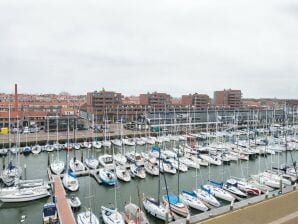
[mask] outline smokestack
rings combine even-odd
[[[15,101],[14,108],[18,115],[18,93],[17,84],[15,84]]]

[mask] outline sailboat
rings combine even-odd
[[[59,135],[58,133],[59,129],[58,122],[58,118],[57,116],[56,125],[56,146],[57,154],[55,159],[51,162],[50,167],[51,171],[55,174],[59,175],[63,172],[65,168],[65,164],[63,160],[60,160],[59,155],[59,146],[58,148],[59,142]]]
[[[242,191],[246,193],[251,195],[255,195],[257,196],[261,194],[261,190],[256,187],[255,187],[250,184],[246,182],[241,180],[237,180],[233,178],[231,178],[226,181],[226,182],[231,185],[233,185]]]
[[[71,207],[71,208],[75,209],[80,207],[81,206],[81,202],[79,198],[80,197],[78,197],[74,195],[71,196],[71,197],[67,199],[69,204]]]
[[[116,165],[115,171],[117,178],[125,182],[130,182],[131,180],[131,176],[129,171],[127,170],[125,166],[120,165]]]
[[[105,224],[123,224],[125,223],[123,218],[119,211],[118,213],[117,206],[117,197],[116,184],[114,184],[114,206],[116,207],[112,207],[108,208],[104,206],[101,206],[101,211],[103,220]]]
[[[218,186],[216,186],[208,184],[203,185],[202,188],[203,188],[207,191],[208,191],[214,196],[217,198],[227,201],[231,202],[235,200],[235,196],[234,198],[231,194],[220,187],[219,186],[223,186],[223,183],[218,183],[214,181],[210,181],[210,182],[218,185]]]
[[[88,148],[88,152],[86,160],[85,158],[85,163],[88,168],[92,169],[96,169],[98,167],[99,163],[99,162],[94,156],[93,154],[92,156],[92,151],[94,151],[93,148]],[[94,131],[93,133],[93,138],[95,141]],[[94,125],[94,116],[93,118],[93,127]]]
[[[37,144],[33,146],[32,149],[32,154],[38,155],[36,154],[38,154],[42,151],[42,147],[39,145]]]
[[[123,216],[126,223],[133,224],[149,224],[149,222],[146,216],[142,210],[136,205],[130,202],[131,203],[126,204],[124,208],[124,211]]]
[[[82,212],[77,215],[77,223],[80,224],[99,224],[99,220],[96,216],[90,209],[86,209],[86,211]]]
[[[4,148],[0,149],[0,158],[2,156],[6,156],[8,152],[8,149],[7,148]]]
[[[47,117],[47,142],[45,146],[44,145],[44,150],[47,152],[53,152],[54,150],[54,149],[53,145],[50,145],[49,143],[50,139],[49,128],[49,117]]]
[[[102,217],[105,224],[125,224],[124,220],[122,216],[117,210],[116,208],[108,208],[104,206],[101,206]]]
[[[84,165],[80,160],[76,159],[76,157],[72,158],[74,159],[70,159],[69,163],[70,169],[74,172],[78,172],[83,171],[85,170],[85,166]]]
[[[48,184],[44,183],[43,181],[37,180],[31,180],[29,181],[18,181],[16,182],[16,186],[12,187],[9,187],[0,189],[0,201],[5,202],[13,203],[14,202],[24,202],[31,201],[50,196],[50,194],[48,190],[49,188]]]
[[[161,179],[161,173],[159,173],[158,190],[157,200],[153,198],[149,197],[143,197],[143,204],[144,208],[148,213],[157,218],[164,221],[168,221],[169,222],[174,220],[174,217],[172,212],[169,206],[165,203],[161,203],[160,201],[160,197]],[[161,153],[159,153],[159,160],[160,162],[161,157]],[[161,167],[161,163],[159,162],[159,171]],[[166,186],[166,191],[167,189],[167,184]],[[166,185],[166,180],[165,183]]]
[[[77,223],[80,224],[99,224],[99,220],[96,215],[92,212],[91,199],[91,182],[90,180],[91,178],[89,173],[89,202],[90,204],[88,209],[86,209],[86,211],[78,213],[77,218]]]
[[[220,202],[211,194],[212,193],[204,189],[197,189],[195,190],[194,191],[194,192],[199,199],[215,207],[219,207],[220,206]]]
[[[184,203],[185,204],[190,207],[197,210],[202,211],[204,212],[208,210],[208,207],[198,198],[194,192],[186,191],[182,191],[179,196],[179,197]]]
[[[107,113],[107,109],[105,109],[104,120],[105,120],[104,123],[105,121],[104,128],[104,140],[102,142],[102,146],[107,148],[111,148],[112,142],[111,144],[110,137],[110,133],[109,135],[109,139],[107,135],[107,130],[109,127],[108,123],[107,119],[108,121]]]
[[[18,167],[13,165],[11,161],[10,161],[7,168],[3,170],[2,175],[2,180],[5,185],[9,187],[14,185],[16,179],[18,179],[21,175],[21,169]]]
[[[64,187],[68,190],[73,192],[78,190],[79,188],[79,184],[78,180],[76,176],[70,168],[66,164],[67,170],[64,176],[63,177],[62,184],[63,182]],[[69,146],[69,119],[68,119],[67,136],[67,143]],[[66,156],[67,156],[66,160],[68,163],[69,159],[69,147],[67,148],[68,150]]]
[[[164,202],[169,206],[171,206],[171,210],[177,214],[184,217],[187,217],[189,213],[188,207],[180,200],[180,198],[173,194],[167,194],[169,195],[164,195],[163,198]]]
[[[137,177],[143,179],[147,178],[146,177],[146,175],[145,171],[144,166],[139,166],[135,163],[131,163],[133,164],[130,164],[130,168],[131,176],[133,177]]]
[[[2,175],[2,180],[5,185],[9,187],[14,185],[15,184],[15,180],[20,178],[22,173],[22,170],[19,164],[19,151],[18,147],[20,144],[20,135],[19,131],[16,134],[16,143],[15,147],[11,147],[11,136],[10,131],[8,136],[9,144],[9,148],[10,152],[8,155],[9,162],[7,168],[3,170]],[[17,165],[13,165],[10,153],[15,154],[17,162]],[[10,121],[10,103],[9,106],[9,127],[11,126]],[[19,120],[17,122],[17,130],[19,130]]]
[[[151,158],[153,159],[147,159],[144,163],[144,168],[147,173],[153,176],[158,176],[159,174],[159,170],[157,162],[156,163],[155,158]]]
[[[102,168],[99,170],[99,174],[98,174],[101,181],[105,184],[112,186],[112,185],[116,185],[117,183],[117,179],[115,173],[111,170],[106,168]]]
[[[160,167],[160,172],[164,173],[175,174],[177,173],[177,169],[169,162],[165,160],[159,160],[159,163],[163,163],[162,164]]]
[[[23,188],[23,189],[13,187],[2,189],[0,191],[0,201],[5,202],[13,203],[18,202],[24,202],[31,201],[50,196],[48,189],[42,186],[42,187]]]
[[[77,178],[72,171],[68,169],[64,176],[63,177],[62,184],[63,182],[64,187],[68,190],[73,192],[78,190],[79,188],[79,183]]]
[[[153,198],[150,198],[146,197],[145,199],[144,197],[143,204],[144,208],[148,213],[157,218],[162,220],[166,221],[166,216],[168,219],[167,221],[173,221],[174,219],[173,215],[170,212],[169,208],[165,203],[161,203]]]

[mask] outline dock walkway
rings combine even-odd
[[[54,192],[56,199],[56,205],[60,222],[62,224],[75,224],[76,222],[71,208],[68,202],[66,197],[66,193],[63,186],[60,176],[54,175],[53,174],[52,179],[54,187]]]
[[[256,196],[233,204],[233,208],[229,205],[218,208],[213,209],[209,211],[190,217],[189,223],[206,224],[227,224],[225,223],[234,224],[293,224],[298,224],[298,190],[294,189],[293,191],[293,185],[283,189],[283,193],[279,195],[278,191],[271,192],[267,195],[268,199],[267,200],[265,195]],[[186,219],[181,219],[171,223],[173,224],[180,224],[187,223]]]

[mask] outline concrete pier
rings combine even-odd
[[[234,224],[280,224],[294,224],[298,223],[298,191],[292,186],[283,189],[283,194],[279,194],[278,191],[270,192],[268,195],[268,200],[266,195],[262,195],[254,197],[234,203],[232,211],[230,208],[230,205],[210,210],[210,211],[195,215],[190,218],[189,223],[204,224],[227,224],[225,223]],[[187,219],[183,220],[177,220],[176,222],[172,222],[172,224],[180,224],[187,223]]]

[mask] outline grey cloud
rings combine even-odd
[[[1,78],[0,91],[12,92],[14,82],[19,82],[21,92],[59,92],[63,90],[78,94],[104,87],[128,94],[135,94],[155,90],[168,92],[175,96],[192,92],[201,92],[213,95],[214,90],[232,87],[243,90],[245,97],[268,97],[297,98],[298,90],[295,85],[298,81],[298,41],[297,17],[293,16],[297,10],[298,4],[292,0],[266,0],[262,1],[252,0],[235,0],[223,1],[210,0],[190,1],[168,0],[154,1],[134,0],[121,1],[99,0],[75,1],[66,0],[54,1],[40,1],[30,0],[23,2],[12,0],[3,0],[0,4],[0,74]]]

